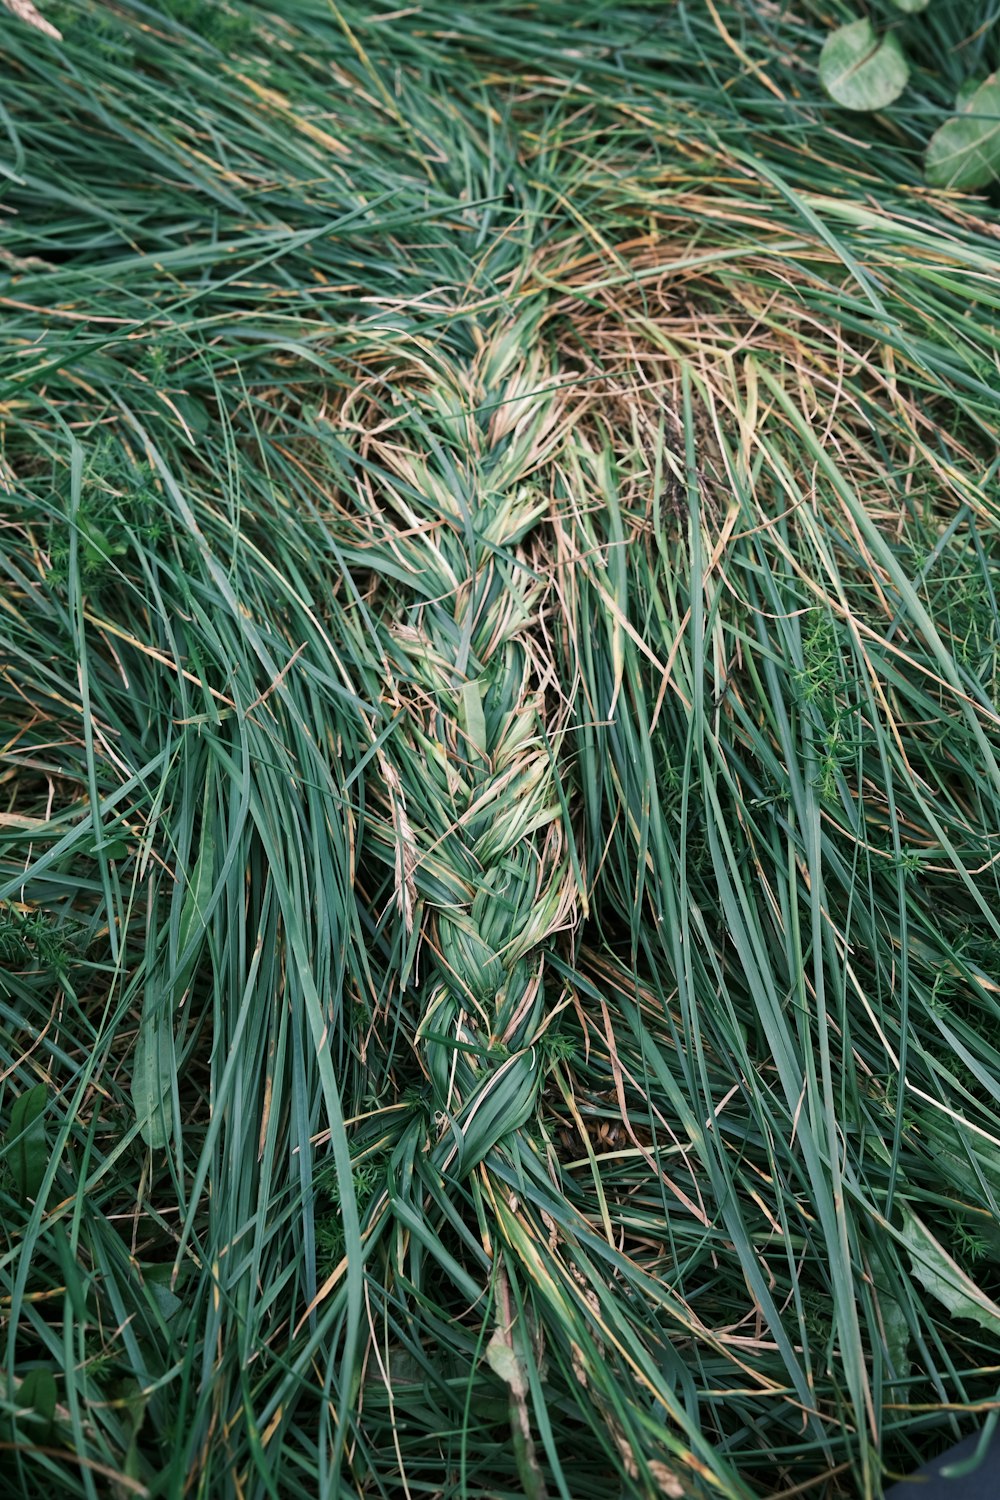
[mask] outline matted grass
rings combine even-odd
[[[48,5],[61,39],[5,21],[3,285],[0,910],[5,1342],[0,1465],[12,1494],[196,1496],[867,1496],[993,1414],[1000,1366],[998,968],[997,221],[990,202],[926,190],[918,153],[965,77],[996,65],[996,37],[975,5],[942,5],[906,25],[916,84],[889,119],[858,121],[825,104],[814,71],[830,9],[713,5],[287,6],[282,12],[175,0],[169,6]]]

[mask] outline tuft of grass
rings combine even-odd
[[[41,7],[60,39],[12,19],[4,28],[6,171],[0,279],[6,334],[0,376],[0,1190],[1,1468],[11,1494],[271,1497],[869,1495],[978,1424],[995,1403],[1000,1327],[998,960],[997,216],[994,203],[925,187],[921,148],[969,70],[996,68],[997,35],[971,4],[934,7],[911,25],[912,90],[883,118],[845,120],[823,97],[814,66],[828,25],[850,6],[507,4],[483,8],[72,2]]]

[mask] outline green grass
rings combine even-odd
[[[828,105],[815,74],[822,38],[853,6],[561,3],[395,7],[298,1],[283,8],[172,2],[43,5],[61,40],[5,18],[0,284],[0,1114],[2,1161],[0,1472],[12,1495],[269,1497],[867,1496],[995,1415],[1000,1377],[1000,899],[997,203],[927,190],[920,153],[963,82],[1000,64],[995,19],[969,0],[904,21],[914,80],[888,116],[858,119]]]

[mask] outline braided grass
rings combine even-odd
[[[562,727],[556,677],[544,630],[548,582],[540,570],[540,526],[549,502],[532,477],[558,437],[561,411],[541,363],[525,364],[519,353],[525,330],[514,324],[503,338],[484,339],[466,368],[440,359],[418,365],[396,391],[397,416],[367,429],[363,392],[347,404],[341,420],[359,426],[357,493],[372,570],[386,578],[398,567],[420,584],[416,602],[395,594],[378,633],[386,669],[384,694],[393,729],[379,758],[385,779],[398,907],[407,932],[422,940],[419,1013],[412,1044],[429,1084],[440,1135],[435,1164],[464,1178],[533,1113],[541,1074],[538,1049],[553,1011],[546,1001],[545,956],[554,934],[575,924],[579,906],[553,757]]]
[[[375,1000],[369,1046],[393,1050],[384,1032],[389,1014],[408,1016],[408,1063],[394,1056],[394,1085],[411,1103],[408,1125],[395,1111],[386,1183],[366,1215],[368,1235],[389,1234],[408,1322],[421,1324],[421,1263],[429,1256],[453,1283],[457,1312],[509,1393],[509,1421],[520,1480],[529,1497],[547,1492],[529,1414],[542,1371],[578,1422],[600,1426],[611,1472],[623,1465],[643,1494],[681,1495],[702,1479],[735,1495],[743,1492],[669,1394],[660,1372],[659,1316],[691,1327],[688,1311],[617,1249],[605,1206],[603,1237],[583,1211],[545,1122],[547,1096],[573,1110],[559,1062],[572,1043],[558,1031],[563,1012],[584,1002],[564,959],[587,906],[587,880],[559,768],[569,761],[569,704],[555,667],[562,619],[555,542],[565,501],[554,498],[576,411],[547,360],[543,303],[536,299],[511,317],[472,327],[446,351],[398,338],[366,351],[365,365],[391,363],[392,384],[372,376],[328,416],[344,447],[338,511],[331,529],[343,554],[369,583],[356,609],[370,659],[381,663],[368,686],[380,709],[371,722],[382,793],[368,810],[369,845],[386,871],[381,936],[396,931],[385,991]],[[644,1311],[637,1318],[614,1287],[629,1282]],[[461,1241],[463,1264],[440,1251],[451,1233]],[[572,1472],[572,1456],[563,1452],[551,1468]],[[472,1253],[483,1271],[480,1283],[467,1272]],[[324,1290],[331,1292],[345,1270],[341,1264]]]

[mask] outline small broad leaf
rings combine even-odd
[[[166,1147],[172,1133],[171,1095],[175,1068],[172,1011],[168,995],[151,983],[147,987],[133,1061],[131,1093],[142,1138],[153,1150]]]
[[[520,1363],[514,1350],[497,1329],[492,1336],[486,1348],[486,1358],[490,1367],[504,1383],[508,1385],[515,1395],[522,1396],[527,1392],[527,1381]]]
[[[869,20],[865,19],[838,28],[828,38],[820,54],[819,75],[824,89],[839,104],[856,111],[879,111],[893,102],[902,92],[908,80],[909,69],[897,38],[892,33],[880,41]]]
[[[167,1286],[153,1281],[147,1283],[151,1299],[164,1323],[168,1323],[183,1306],[182,1300]]]
[[[172,402],[191,434],[196,437],[203,437],[208,430],[210,425],[209,414],[202,401],[187,394],[173,393]]]
[[[910,1370],[909,1354],[910,1330],[905,1311],[895,1294],[895,1287],[900,1279],[892,1274],[891,1263],[872,1247],[869,1254],[875,1278],[875,1285],[886,1353],[897,1382],[906,1380]]]
[[[99,853],[109,860],[117,860],[126,858],[131,850],[128,841],[117,839],[112,839],[99,846],[95,846],[95,853]]]
[[[931,0],[893,0],[893,4],[901,11],[910,14],[916,14],[926,9]]]
[[[95,566],[113,557],[125,555],[128,548],[120,543],[113,543],[101,528],[85,514],[80,514],[78,524],[85,559],[88,564]]]
[[[933,1296],[955,1316],[973,1320],[995,1335],[1000,1333],[1000,1307],[984,1294],[975,1283],[948,1254],[922,1222],[910,1209],[903,1207],[904,1223],[902,1239],[910,1256],[914,1275],[929,1294]]]
[[[47,1430],[54,1420],[58,1391],[55,1377],[49,1369],[37,1368],[30,1371],[21,1382],[17,1394],[18,1407],[28,1411],[34,1419],[42,1423]]]
[[[48,1165],[49,1148],[43,1115],[48,1101],[48,1090],[44,1084],[38,1084],[20,1095],[12,1107],[7,1139],[10,1144],[9,1159],[11,1171],[18,1196],[23,1200],[36,1198]]]
[[[979,74],[966,79],[959,88],[956,98],[955,111],[958,115],[967,109],[977,91],[988,79]]]
[[[1000,176],[1000,75],[994,74],[969,94],[960,94],[958,102],[959,112],[936,131],[928,145],[925,162],[925,175],[930,185],[961,190],[972,190],[985,187]]]
[[[184,1306],[183,1300],[174,1289],[175,1267],[169,1263],[154,1263],[141,1266],[143,1284],[150,1301],[164,1324],[169,1323]]]

